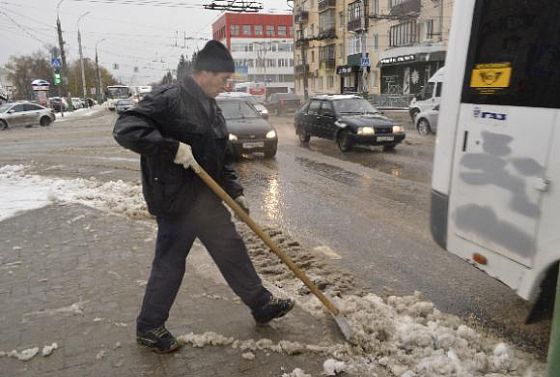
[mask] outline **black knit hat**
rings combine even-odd
[[[197,57],[194,68],[197,71],[226,72],[235,72],[235,65],[232,57],[228,49],[221,43],[212,39],[206,44],[204,48],[197,53]]]

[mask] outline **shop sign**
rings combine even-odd
[[[357,71],[359,67],[350,65],[346,65],[344,66],[338,66],[336,70],[336,73],[340,75],[349,74]]]
[[[410,55],[405,55],[388,58],[384,58],[380,60],[381,65],[382,64],[392,64],[409,62],[414,61],[416,60],[416,56],[413,54],[408,54]]]

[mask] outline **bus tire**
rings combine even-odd
[[[540,292],[526,319],[526,324],[536,323],[544,319],[552,318],[556,293],[557,280],[558,278],[559,265],[557,262],[548,269],[545,276],[540,285]]]

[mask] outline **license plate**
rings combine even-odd
[[[264,142],[247,142],[242,144],[243,148],[246,149],[263,148],[264,146]]]
[[[394,136],[378,136],[377,139],[378,142],[383,141],[392,141],[394,140]]]

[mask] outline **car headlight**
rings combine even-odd
[[[393,126],[393,133],[402,133],[404,132],[404,128],[401,126],[395,125],[397,126]]]
[[[357,133],[360,135],[371,135],[375,134],[375,131],[373,127],[360,127],[359,129],[358,127]]]
[[[266,135],[266,138],[269,139],[275,138],[276,137],[276,133],[275,130],[273,130],[269,131]]]
[[[229,136],[229,140],[232,141],[237,141],[238,139],[239,138],[235,135],[230,133]]]

